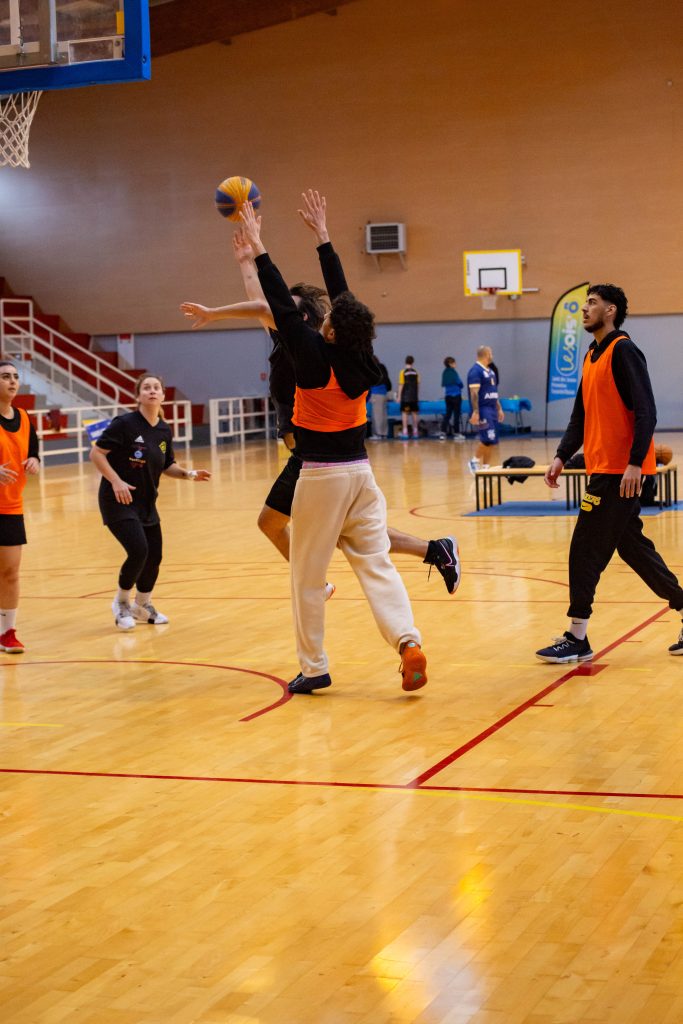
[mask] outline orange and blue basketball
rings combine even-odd
[[[256,210],[260,206],[261,196],[259,189],[249,178],[240,176],[233,176],[224,180],[216,189],[215,200],[216,206],[220,214],[232,221],[238,220],[240,211],[244,203],[250,201]]]

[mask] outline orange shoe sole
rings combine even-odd
[[[419,645],[415,644],[412,646],[408,645],[404,648],[400,670],[402,677],[402,687],[404,691],[414,691],[423,687],[428,681],[426,669],[426,658]]]

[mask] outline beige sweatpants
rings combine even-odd
[[[291,576],[293,613],[299,662],[303,676],[312,677],[328,672],[328,661],[324,650],[325,586],[329,564],[338,541],[343,552],[359,580],[382,636],[396,651],[404,641],[421,642],[421,635],[415,626],[409,598],[401,577],[390,560],[386,518],[386,501],[367,462],[302,469],[296,488],[292,508],[291,539]]]

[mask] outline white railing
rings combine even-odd
[[[30,416],[37,419],[36,431],[38,436],[41,460],[44,462],[54,456],[74,455],[81,464],[92,446],[86,428],[90,424],[102,421],[136,408],[135,404],[125,404],[115,403],[108,405],[83,406],[56,410],[43,409],[27,410]],[[184,400],[178,400],[164,404],[171,407],[171,414],[163,417],[172,429],[174,445],[184,444],[187,457],[193,434],[191,408],[191,402]],[[54,443],[64,438],[64,446],[46,448],[44,437],[58,433],[60,438],[54,438]],[[67,417],[67,424],[63,426],[50,425],[56,414]]]
[[[15,354],[20,359],[30,359],[38,372],[70,391],[78,393],[78,389],[88,391],[90,396],[97,399],[110,399],[115,403],[122,404],[130,401],[135,392],[136,377],[112,365],[96,353],[88,351],[88,356],[94,361],[94,365],[89,365],[78,357],[68,354],[62,346],[76,346],[75,342],[34,316],[34,305],[31,299],[0,298],[0,349],[6,357]],[[113,369],[125,378],[125,384],[120,385],[112,381],[106,374]],[[8,306],[24,306],[25,313],[7,313]],[[83,379],[82,374],[95,378],[95,384],[89,384]],[[36,351],[36,343],[48,349],[47,354]],[[57,357],[67,365],[61,367],[57,362]],[[38,335],[39,329],[46,337]]]
[[[238,439],[243,445],[248,435],[273,436],[275,431],[275,414],[267,396],[243,396],[209,399],[210,442],[213,447],[218,441]]]

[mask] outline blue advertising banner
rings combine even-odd
[[[587,297],[588,281],[569,290],[557,301],[552,314],[550,330],[546,403],[574,397],[578,388],[581,368],[580,355],[582,328],[581,308]]]

